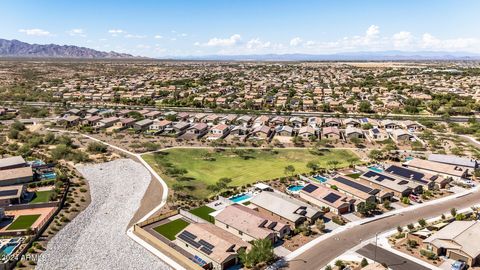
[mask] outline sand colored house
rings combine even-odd
[[[290,232],[290,227],[286,224],[271,219],[266,215],[264,215],[259,212],[239,204],[234,204],[229,206],[228,206],[215,216],[215,225],[239,237],[248,242],[260,239],[270,239],[274,243]]]
[[[194,223],[189,225],[179,233],[176,235],[175,244],[189,253],[192,254],[196,262],[204,265],[200,265],[207,269],[226,269],[237,264],[238,262],[238,251],[250,248],[250,244],[244,241],[240,238],[210,223]]]

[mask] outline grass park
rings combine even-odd
[[[30,228],[41,215],[40,214],[36,214],[34,215],[24,215],[20,216],[12,222],[6,230],[26,230]]]
[[[227,186],[240,186],[257,182],[270,180],[290,175],[307,173],[311,171],[311,164],[315,164],[318,168],[331,169],[346,167],[359,161],[358,156],[350,150],[340,149],[326,149],[313,151],[309,149],[194,149],[177,148],[141,156],[166,181],[168,186],[175,191],[181,190],[198,199],[204,199],[216,193],[211,187],[219,182],[223,178],[231,179]],[[286,170],[287,165],[295,170]]]

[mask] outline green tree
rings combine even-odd
[[[248,268],[252,268],[256,266],[261,263],[265,263],[267,264],[271,262],[275,257],[273,250],[272,242],[268,239],[259,239],[253,241],[250,251],[240,250],[239,255],[240,260],[243,265]]]
[[[295,167],[293,165],[289,165],[284,168],[284,173],[287,175],[293,176],[293,175],[295,171]]]

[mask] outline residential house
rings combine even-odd
[[[238,264],[238,253],[243,250],[249,250],[251,245],[240,238],[210,223],[192,223],[178,233],[175,237],[174,241],[176,245],[194,256],[193,260],[205,269],[223,270]]]
[[[299,197],[317,206],[324,208],[329,208],[333,213],[340,214],[344,214],[355,210],[355,199],[347,195],[341,193],[331,188],[318,184],[309,183],[299,192]]]
[[[346,127],[345,133],[345,137],[349,139],[353,139],[354,138],[359,139],[357,138],[362,138],[364,137],[363,132],[362,130],[356,127],[350,125]]]
[[[226,137],[229,133],[230,132],[230,128],[228,125],[222,124],[217,124],[210,129],[209,133],[210,133],[207,139],[209,140],[213,140],[222,139]]]
[[[327,127],[324,127],[322,130],[322,138],[333,140],[337,140],[341,139],[341,137],[340,130],[335,126],[331,126]]]
[[[241,238],[245,241],[248,242],[261,239],[270,239],[273,243],[282,238],[290,232],[290,228],[289,225],[271,219],[266,215],[240,204],[234,204],[229,206],[228,206],[215,216],[215,225]]]
[[[357,181],[347,176],[338,175],[323,183],[329,188],[335,187],[337,191],[338,191],[352,197],[360,202],[377,202],[390,201],[393,197],[393,193],[389,192],[385,192],[381,190],[376,188],[372,188]]]
[[[306,221],[310,223],[313,223],[322,216],[321,212],[305,203],[278,192],[272,192],[264,191],[254,197],[250,200],[251,204],[256,207],[259,212],[267,216],[274,218],[279,222],[280,222],[297,227],[301,225]]]
[[[466,179],[468,175],[468,169],[459,166],[442,163],[426,160],[415,158],[406,161],[403,165],[409,168],[416,169],[425,172],[430,173],[434,173],[445,176],[443,178],[451,178],[457,180]]]
[[[298,136],[302,137],[304,139],[309,139],[317,137],[316,131],[313,127],[309,126],[304,126],[300,128],[298,132]]]
[[[255,139],[258,139],[267,140],[271,139],[274,134],[274,130],[270,127],[266,125],[261,125],[254,128],[251,133],[251,137]]]
[[[369,129],[368,134],[368,135],[372,140],[377,141],[383,141],[389,139],[389,135],[388,134],[384,129],[376,128]]]
[[[138,132],[142,132],[148,130],[148,129],[153,122],[152,120],[148,119],[144,119],[139,121],[138,121],[134,123],[134,129]]]
[[[206,134],[208,133],[208,125],[205,123],[197,123],[192,126],[188,128],[182,138],[189,139],[197,139],[202,137]]]
[[[33,172],[31,167],[18,167],[20,168],[16,168],[1,170],[0,173],[0,186],[6,186],[22,184],[27,183],[33,181]]]
[[[13,169],[18,168],[26,167],[28,166],[26,162],[22,156],[12,156],[14,157],[9,157],[0,159],[0,171],[5,170]]]
[[[480,223],[477,219],[471,221],[454,221],[442,229],[432,235],[423,241],[422,245],[424,249],[429,250],[440,256],[445,256],[452,260],[461,260],[471,267],[478,265],[480,256],[480,241],[475,240],[480,234]]]
[[[430,154],[428,158],[429,161],[432,161],[447,164],[458,166],[460,167],[464,167],[472,170],[479,167],[479,162],[476,160],[471,158],[465,157],[460,157],[452,155],[436,154]]]
[[[24,197],[26,189],[24,185],[13,185],[9,186],[1,186],[0,189],[0,207],[3,207],[8,206],[12,204],[19,204],[23,201],[22,200]]]

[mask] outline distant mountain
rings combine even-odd
[[[137,57],[129,54],[113,52],[114,51],[108,52],[98,51],[93,49],[69,45],[45,44],[47,45],[31,44],[15,40],[10,40],[0,39],[0,57],[14,57],[55,58],[86,58],[90,59],[105,58],[103,59],[112,58],[122,58],[128,59]]]
[[[189,60],[238,61],[411,61],[434,60],[480,60],[480,54],[477,54],[465,52],[452,52],[430,51],[411,52],[405,51],[381,51],[377,52],[355,52],[332,54],[267,54],[245,55],[217,55],[195,56],[171,57],[171,59],[184,60]]]

